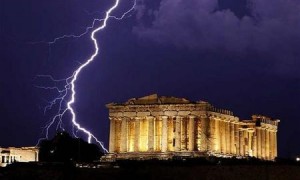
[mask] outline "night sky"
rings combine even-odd
[[[90,130],[108,146],[109,118],[105,104],[112,102],[123,102],[130,98],[146,96],[155,93],[160,95],[182,97],[194,101],[201,100],[208,101],[216,107],[232,110],[240,119],[250,119],[252,114],[262,114],[280,120],[278,139],[279,156],[284,157],[300,154],[300,70],[300,0],[139,0],[135,11],[122,21],[110,20],[106,29],[96,34],[101,50],[95,61],[80,74],[76,87],[77,91],[75,107],[80,124]],[[54,114],[54,110],[47,111],[44,115],[44,106],[58,94],[54,91],[40,89],[35,86],[51,86],[55,85],[49,79],[36,76],[47,73],[58,79],[67,77],[94,52],[94,48],[88,34],[78,39],[65,39],[51,45],[45,43],[65,34],[79,34],[92,24],[94,18],[104,18],[104,12],[115,2],[111,0],[0,0],[0,96],[0,146],[31,146],[36,144],[38,139],[44,136],[43,127]],[[112,14],[119,16],[133,4],[132,0],[121,0],[120,7]],[[70,129],[70,116],[66,115],[63,122],[66,129]],[[55,125],[50,132],[50,138],[55,132]],[[79,134],[83,139],[87,138]]]

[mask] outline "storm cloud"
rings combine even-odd
[[[284,58],[293,59],[300,56],[298,52],[300,45],[300,0],[248,0],[245,4],[245,8],[250,11],[242,16],[238,16],[233,9],[221,7],[218,0],[161,0],[158,9],[145,8],[147,0],[140,2],[139,11],[138,25],[133,30],[139,38],[159,43],[198,50],[232,52],[240,54],[251,52],[263,53],[265,55],[271,54],[276,56],[276,52],[281,51],[281,58],[284,53]],[[145,19],[150,20],[146,24]],[[146,13],[144,9],[148,9]],[[145,18],[141,18],[142,14]]]

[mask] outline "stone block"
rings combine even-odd
[[[169,116],[177,116],[178,112],[177,114],[177,111],[166,111],[165,110],[164,115]]]
[[[179,111],[178,114],[178,116],[186,116],[190,114],[192,112],[190,111]]]
[[[138,111],[137,116],[141,117],[150,116],[150,112],[139,112]]]
[[[154,116],[163,116],[164,114],[164,112],[162,111],[154,111],[156,112],[151,112],[151,115]]]
[[[112,117],[122,117],[123,115],[123,113],[121,112],[117,112],[113,113],[109,113],[109,116]]]
[[[125,112],[124,111],[123,116],[128,117],[134,117],[138,114],[135,112]]]

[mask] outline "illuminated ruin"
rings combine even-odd
[[[21,148],[12,147],[4,148],[0,147],[0,154],[1,158],[0,163],[0,167],[4,167],[15,162],[35,162],[39,160],[39,149],[35,147],[19,147]]]
[[[106,156],[115,159],[167,159],[175,157],[198,157],[210,155],[220,157],[255,157],[266,160],[273,160],[277,155],[277,131],[279,120],[275,120],[262,115],[253,115],[251,120],[241,120],[230,111],[216,108],[204,101],[192,102],[184,98],[166,97],[159,97],[155,94],[146,97],[129,99],[126,103],[122,104],[111,103],[106,105],[109,110],[110,128],[109,150],[110,154]]]

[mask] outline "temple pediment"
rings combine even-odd
[[[150,104],[186,104],[191,103],[190,101],[184,98],[171,97],[167,96],[158,96],[157,94],[154,94],[146,96],[139,98],[134,98],[130,99],[125,103],[126,105],[129,104],[139,105]]]

